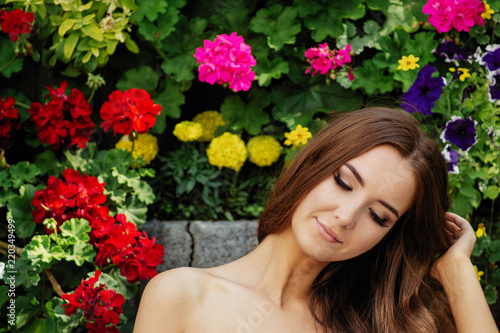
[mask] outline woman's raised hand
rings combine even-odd
[[[475,270],[470,260],[470,258],[476,239],[476,235],[469,222],[465,219],[453,213],[447,212],[445,216],[447,232],[451,246],[447,251],[436,260],[431,270],[431,275],[439,281],[443,286],[449,302],[458,332],[499,332],[490,310],[485,298]]]

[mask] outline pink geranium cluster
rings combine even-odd
[[[481,15],[485,10],[485,3],[478,0],[428,0],[422,10],[424,14],[430,15],[428,19],[429,23],[436,28],[439,33],[446,32],[454,28],[458,31],[464,31],[468,32],[475,24],[480,25],[484,25],[484,19]]]
[[[321,75],[325,75],[329,74],[332,79],[334,79],[337,72],[345,66],[350,82],[354,79],[353,69],[349,64],[351,61],[350,50],[351,52],[351,45],[347,44],[345,49],[335,50],[330,50],[326,42],[317,47],[309,48],[305,53],[306,60],[311,65],[306,69],[305,73],[312,73],[313,77],[318,71]]]
[[[200,65],[199,70],[199,80],[206,83],[224,85],[229,83],[229,88],[236,92],[242,90],[246,91],[250,89],[251,83],[255,78],[255,74],[250,67],[256,65],[256,60],[251,54],[251,47],[244,43],[243,37],[233,32],[229,36],[225,34],[217,36],[213,42],[209,40],[204,40],[204,47],[197,48],[195,57]]]

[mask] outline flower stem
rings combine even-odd
[[[49,280],[51,283],[55,292],[60,296],[61,296],[66,293],[64,292],[59,284],[51,271],[47,269],[44,269],[44,271],[49,279]]]
[[[21,102],[17,101],[15,103],[16,106],[22,107],[26,109],[29,109],[30,107],[30,106]]]
[[[12,245],[7,243],[3,241],[0,241],[0,248],[9,249],[9,246],[12,247]],[[16,246],[14,244],[15,253],[20,256],[24,249]]]
[[[94,96],[96,89],[96,87],[92,88],[91,94],[87,101],[89,103],[89,105]]]

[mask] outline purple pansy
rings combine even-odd
[[[445,82],[442,77],[437,77],[433,78],[432,75],[437,69],[430,65],[425,65],[419,72],[414,83],[406,93],[403,93],[403,99],[402,108],[406,111],[410,113],[417,111],[425,115],[431,115],[434,104],[441,96]]]
[[[489,70],[490,71],[494,71],[499,69],[500,67],[500,47],[496,46],[487,47],[490,51],[491,52],[487,52],[481,57],[482,63],[482,64],[486,65]]]
[[[457,174],[459,173],[458,164],[458,152],[452,149],[450,145],[448,143],[443,150],[442,154],[446,162],[447,169],[449,173],[453,173]]]
[[[433,52],[441,57],[445,57],[445,62],[452,62],[455,60],[466,60],[468,57],[467,50],[463,48],[458,46],[453,40],[449,41],[444,40]]]
[[[441,134],[441,139],[445,142],[447,141],[455,145],[464,151],[469,150],[477,141],[477,135],[475,127],[478,123],[470,117],[469,118],[463,119],[457,116],[452,116],[451,120],[446,123],[445,130]]]

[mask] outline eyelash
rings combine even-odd
[[[348,191],[352,191],[352,188],[347,185],[340,177],[340,173],[333,175],[334,179],[339,187],[340,187],[344,190]],[[383,227],[387,227],[387,220],[385,219],[380,218],[371,208],[370,210],[370,214],[373,220],[381,226]]]

